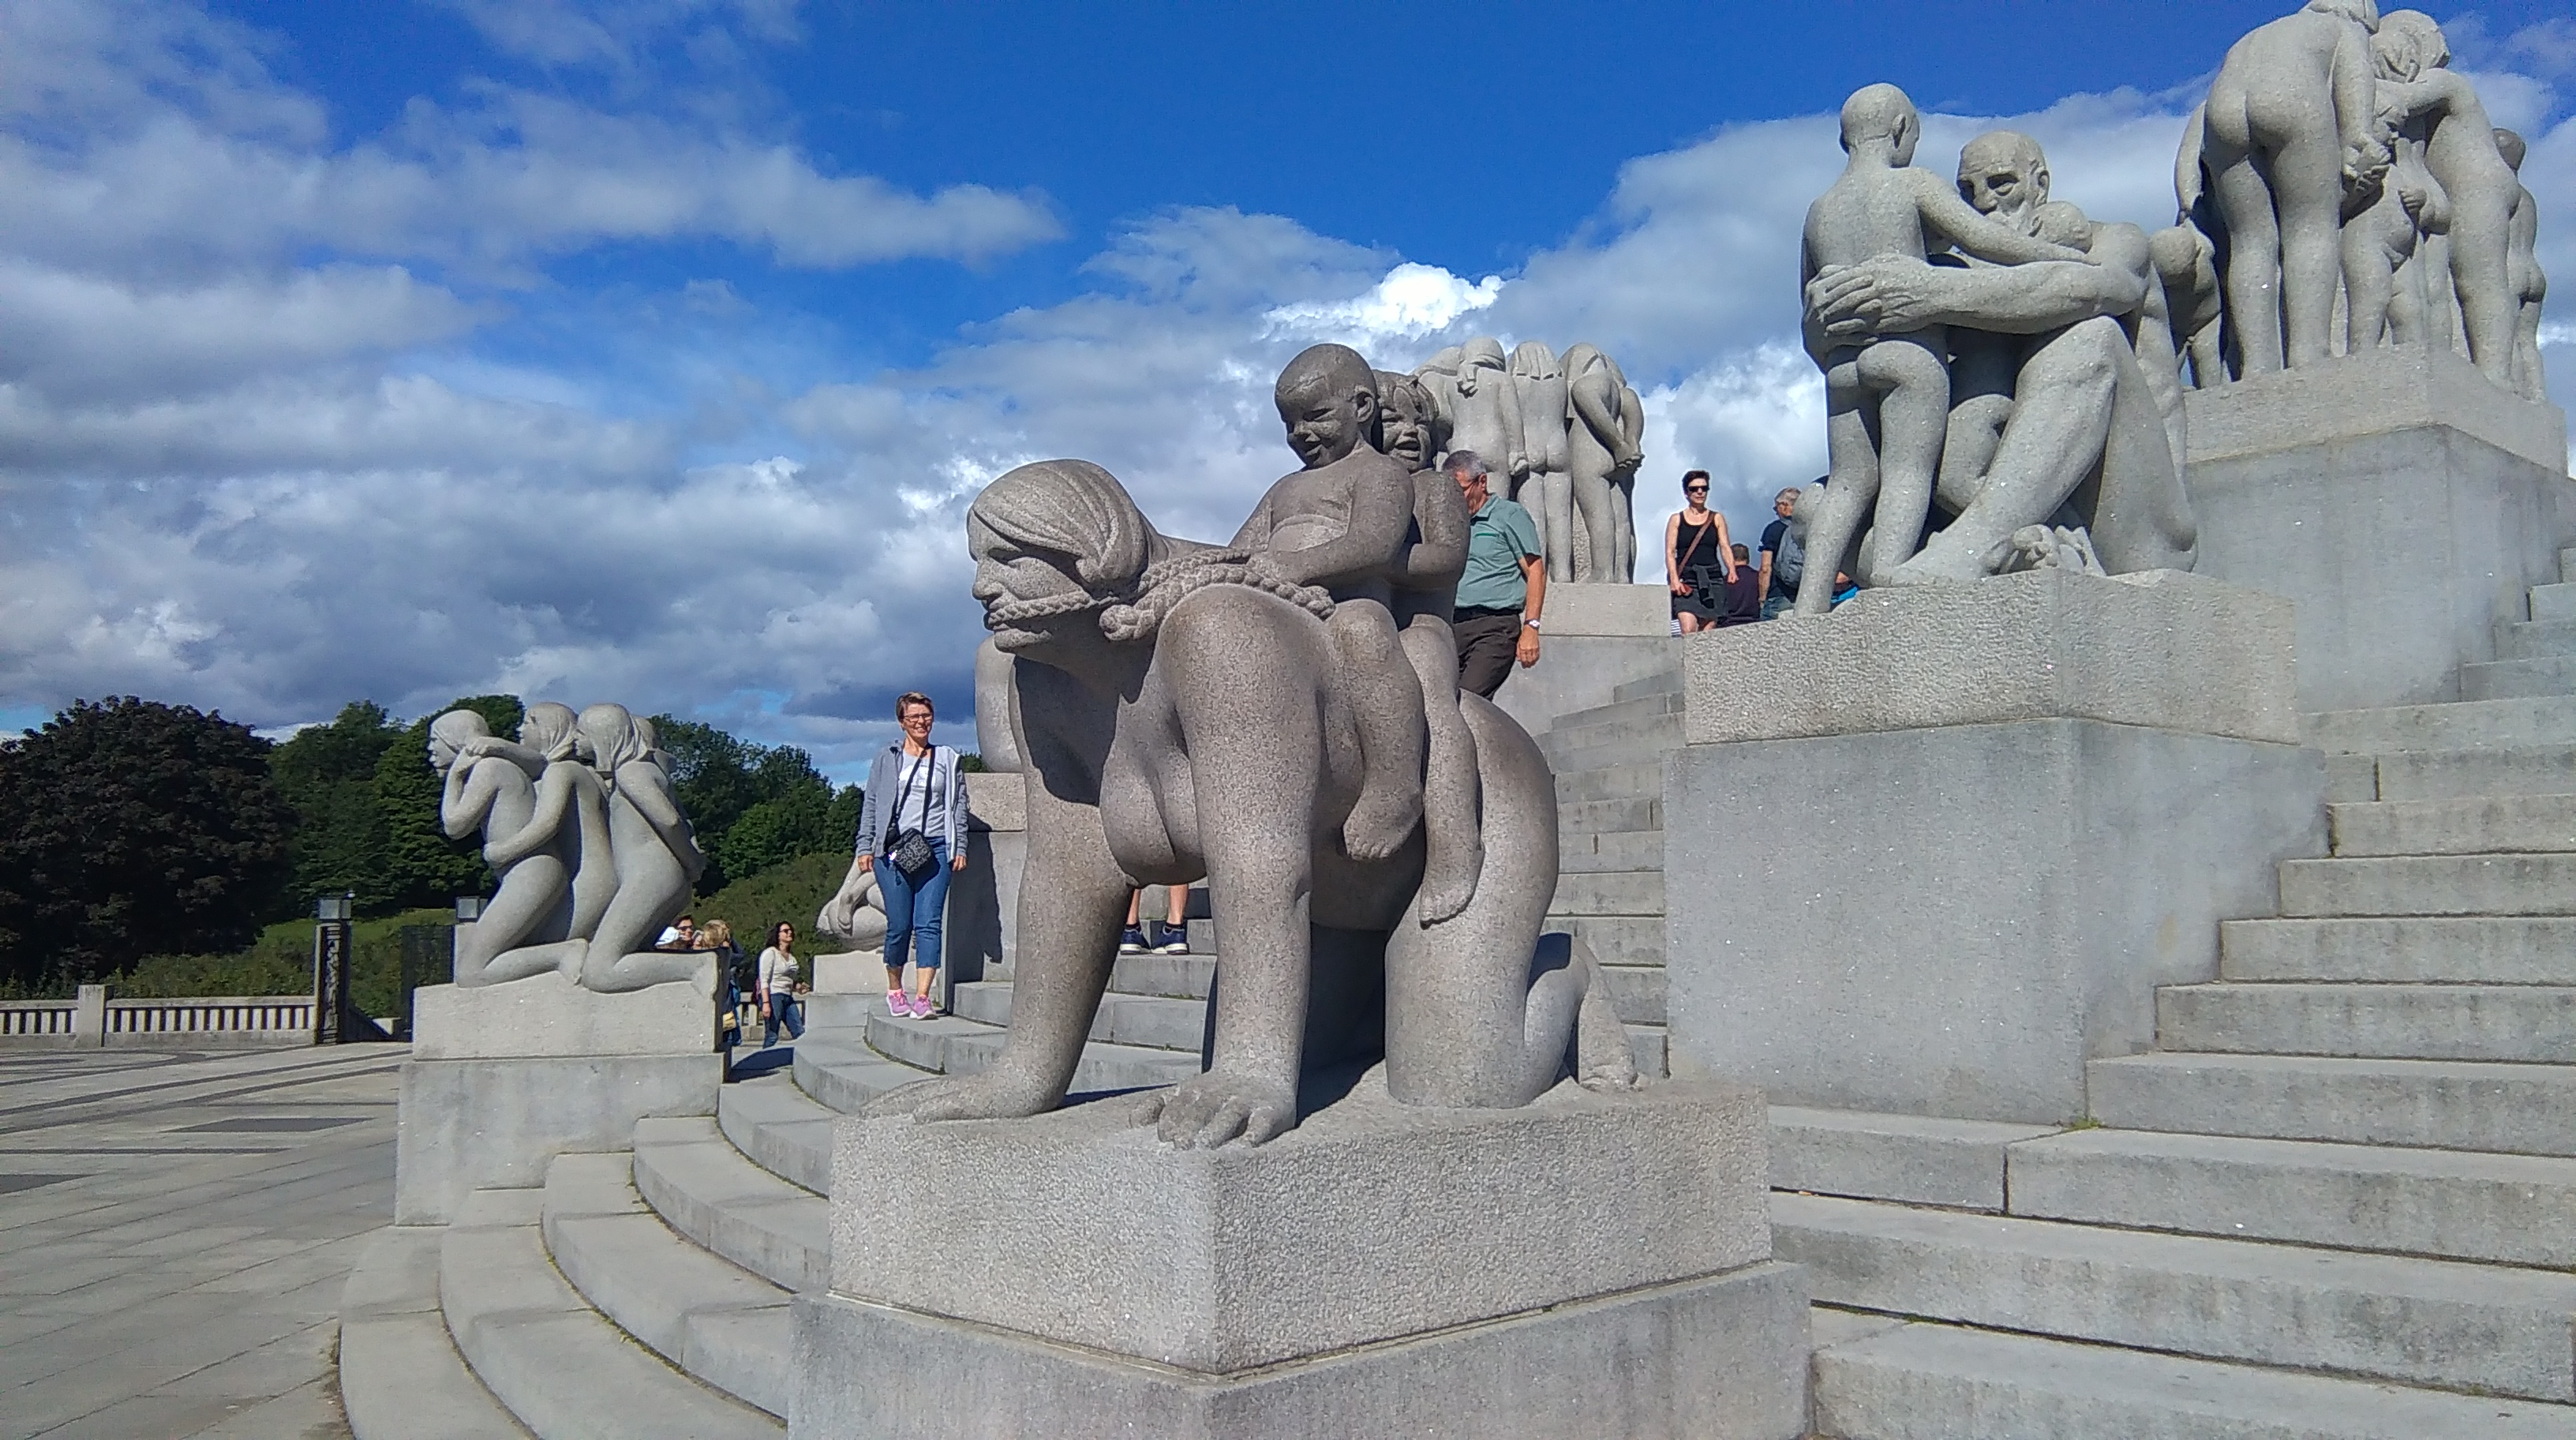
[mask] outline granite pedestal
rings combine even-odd
[[[2087,1114],[2084,1061],[2152,1046],[2155,986],[2214,979],[2219,919],[2276,914],[2275,862],[2324,852],[2323,759],[2297,744],[2287,601],[2174,571],[2110,579],[2047,570],[1952,587],[1872,591],[1828,615],[1706,633],[1687,641],[1687,746],[1669,763],[1664,799],[1669,1043],[1672,1069],[1762,1086],[1773,1103],[2051,1125]]]
[[[723,1058],[714,1051],[713,958],[709,956],[695,978],[621,994],[592,993],[553,973],[486,987],[433,986],[415,992],[415,1045],[402,1071],[397,1148],[396,1224],[445,1224],[474,1188],[541,1186],[547,1161],[560,1153],[626,1149],[638,1118],[713,1115],[723,1076]]]
[[[799,1299],[790,1434],[799,1437],[1180,1436],[1793,1437],[1802,1431],[1807,1344],[1803,1275],[1770,1259],[1764,1106],[1751,1090],[1707,1083],[1601,1097],[1566,1086],[1522,1110],[1439,1111],[1396,1105],[1373,1074],[1351,1094],[1267,1146],[1186,1152],[1161,1145],[1124,1098],[1016,1122],[844,1121],[836,1142],[831,1294]]]
[[[1541,659],[1530,668],[1515,667],[1493,700],[1533,735],[1544,734],[1561,715],[1613,703],[1617,686],[1646,678],[1677,664],[1668,589],[1644,584],[1549,584],[1543,601]]]
[[[2495,659],[2496,625],[2527,618],[2527,587],[2559,580],[2557,552],[2568,536],[2567,440],[2564,412],[2507,394],[2448,349],[2391,347],[2188,394],[2188,487],[2199,526],[2198,573],[2286,596],[2296,602],[2300,709],[2315,711],[2459,700],[2459,666]]]

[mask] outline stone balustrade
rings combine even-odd
[[[19,1048],[174,1045],[192,1049],[308,1044],[312,1036],[314,999],[309,995],[237,997],[109,998],[106,986],[82,986],[74,999],[0,1001],[0,1047]]]

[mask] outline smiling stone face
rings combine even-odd
[[[1306,468],[1315,469],[1339,461],[1370,442],[1379,417],[1374,373],[1358,353],[1343,345],[1316,345],[1298,355],[1282,372],[1273,395],[1289,444]]]

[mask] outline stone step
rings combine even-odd
[[[1684,707],[1682,694],[1676,690],[1647,695],[1559,715],[1552,724],[1551,734],[1595,725],[1653,718],[1681,713]]]
[[[2284,981],[2576,985],[2576,917],[2471,917],[2236,920],[2221,923],[2221,977],[2233,981]]]
[[[1069,1090],[1076,1094],[1137,1089],[1176,1084],[1200,1073],[1200,1054],[1155,1048],[1117,1045],[1095,1041],[1086,1045]],[[982,1026],[980,1034],[951,1039],[945,1051],[951,1074],[973,1074],[996,1061],[1005,1043],[1005,1030]]]
[[[1663,916],[1568,916],[1551,914],[1544,923],[1547,931],[1574,934],[1584,939],[1598,962],[1607,965],[1662,967],[1665,961],[1665,921]]]
[[[640,1195],[670,1227],[696,1244],[790,1291],[822,1290],[827,1285],[830,1205],[822,1195],[791,1183],[753,1163],[724,1138],[711,1118],[699,1117],[643,1119],[635,1127],[632,1182]]]
[[[1122,994],[1204,1000],[1209,995],[1217,962],[1214,953],[1173,954],[1120,954],[1113,967],[1109,990]]]
[[[2533,1155],[2576,1156],[2576,1066],[2258,1055],[2158,1053],[2087,1062],[2089,1103],[2093,1118],[2113,1128]]]
[[[2529,587],[2529,617],[2536,622],[2576,620],[2576,583],[2560,582]]]
[[[829,1193],[834,1129],[841,1115],[798,1088],[791,1073],[779,1072],[726,1084],[718,1095],[717,1126],[731,1144],[760,1167],[809,1191]]]
[[[2445,750],[2576,744],[2576,700],[2563,697],[2532,697],[2311,713],[2302,721],[2308,743],[2329,752],[2361,752],[2381,754],[2404,750]]]
[[[2333,754],[2326,756],[2326,790],[2324,798],[2330,802],[2372,802],[2383,798],[2379,786],[2377,757],[2364,754]]]
[[[478,1378],[540,1440],[731,1440],[784,1435],[784,1426],[773,1417],[704,1386],[666,1364],[585,1303],[549,1261],[540,1229],[540,1191],[478,1191],[466,1201],[441,1243],[440,1295],[449,1331]]]
[[[2576,1159],[2092,1128],[2014,1144],[2008,1152],[2010,1211],[2019,1216],[2236,1238],[2560,1269],[2576,1266]]]
[[[369,1241],[344,1285],[340,1313],[338,1380],[345,1417],[354,1440],[529,1440],[528,1432],[475,1376],[456,1349],[440,1310],[438,1275],[444,1227],[386,1227]]]
[[[1621,702],[1660,695],[1681,696],[1684,692],[1683,668],[1677,664],[1670,668],[1636,680],[1615,685],[1612,692],[1613,702]]]
[[[2576,987],[2536,986],[2224,982],[2216,984],[2159,987],[2157,994],[2159,1048],[2175,1051],[2576,1064]]]
[[[1662,966],[1629,966],[1603,965],[1600,972],[1608,984],[1619,1018],[1625,1023],[1663,1026],[1666,1022],[1667,975]]]
[[[1609,833],[1560,835],[1560,874],[1650,870],[1661,872],[1664,860],[1664,833],[1659,829]]]
[[[693,1378],[772,1415],[784,1418],[792,1385],[789,1292],[697,1246],[672,1231],[639,1197],[630,1182],[629,1156],[621,1154],[566,1154],[549,1162],[540,1222],[549,1258],[584,1301],[624,1331]]]
[[[2392,752],[2376,757],[2377,799],[2396,802],[2464,798],[2480,796],[2576,794],[2576,745],[2554,744],[2470,749],[2441,749]]]
[[[1589,769],[1614,764],[1645,763],[1679,747],[1682,742],[1682,716],[1668,712],[1649,716],[1570,726],[1562,721],[1537,739],[1543,754],[1555,768],[1571,770]]]
[[[2335,856],[2451,855],[2496,852],[2558,852],[2576,850],[2576,795],[2521,795],[2357,804],[2330,804],[2328,809]]]
[[[2287,917],[2435,915],[2576,915],[2576,854],[2488,854],[2459,856],[2409,856],[2291,860],[2279,865],[2280,908]]]
[[[1624,764],[1577,772],[1559,769],[1555,776],[1559,804],[1610,799],[1661,798],[1663,785],[1662,764],[1657,762],[1645,764]]]
[[[947,1072],[947,1047],[950,1040],[999,1033],[994,1026],[951,1014],[937,1015],[927,1019],[897,1018],[885,1014],[881,1009],[869,1015],[864,1028],[867,1045],[888,1059],[925,1071]]]
[[[1663,1025],[1631,1024],[1626,1027],[1635,1065],[1642,1076],[1657,1080],[1669,1078],[1667,1031]]]
[[[1561,874],[1548,914],[1552,916],[1605,915],[1658,916],[1664,913],[1663,875],[1659,869],[1638,871]]]
[[[2543,621],[2515,621],[2498,623],[2494,628],[2498,659],[2521,659],[2576,655],[2576,620]]]
[[[2006,1147],[2058,1132],[2054,1127],[1774,1105],[1769,1108],[1770,1182],[1774,1189],[2001,1213],[2006,1203]]]
[[[2576,1277],[2543,1271],[2079,1225],[1775,1192],[1771,1200],[1777,1257],[1806,1265],[1818,1303],[2222,1360],[2341,1373],[2559,1402],[2576,1401]]]
[[[2527,697],[2576,695],[2576,656],[2556,656],[2462,664],[2459,679],[2463,701],[2477,701]]]
[[[891,1061],[867,1046],[863,1029],[827,1032],[810,1029],[794,1048],[793,1075],[797,1088],[824,1107],[839,1113],[853,1112],[877,1096],[900,1085],[929,1077],[932,1072]]]
[[[1560,803],[1558,825],[1561,837],[1579,834],[1637,831],[1660,831],[1663,822],[1660,796],[1640,796],[1628,798]]]
[[[1205,1036],[1207,1002],[1203,1000],[1111,994],[1103,996],[1089,1033],[1093,1040],[1118,1045],[1184,1051],[1194,1057],[1201,1051]],[[993,1026],[1007,1026],[1010,1017],[1012,988],[1009,982],[972,982],[954,987],[952,1003],[958,1016]]]
[[[1814,1369],[1815,1433],[1847,1440],[2075,1440],[2079,1437],[2119,1437],[2123,1440],[2415,1440],[2475,1436],[2482,1440],[2576,1440],[2576,1408],[2532,1401],[2502,1400],[1935,1324],[1888,1327],[1817,1352]]]

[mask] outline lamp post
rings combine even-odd
[[[340,1044],[352,1037],[348,1023],[350,963],[353,936],[352,921],[354,892],[320,896],[316,906],[317,925],[314,946],[314,981],[313,1044]]]

